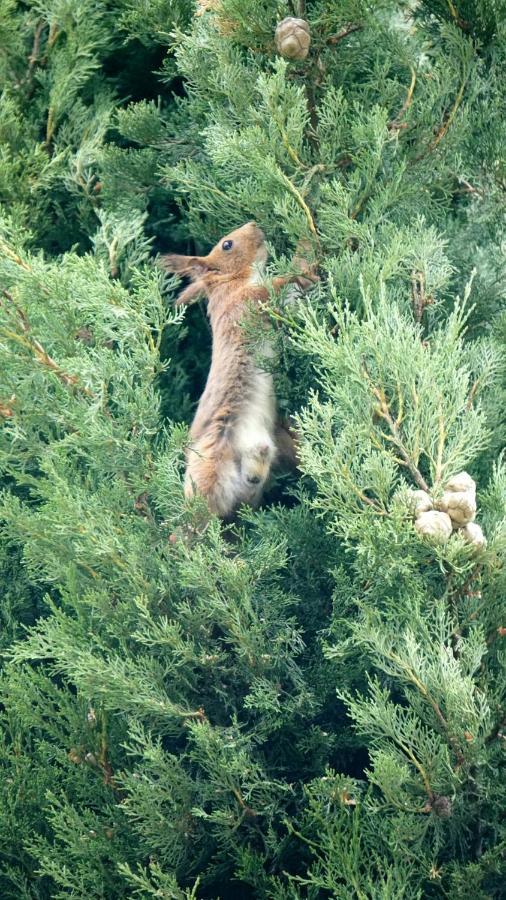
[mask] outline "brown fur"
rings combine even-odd
[[[190,277],[192,283],[179,295],[178,303],[191,303],[206,294],[213,338],[212,359],[207,381],[190,432],[191,442],[187,455],[185,494],[189,497],[196,492],[206,498],[211,512],[228,519],[242,503],[258,505],[275,457],[294,466],[297,458],[293,438],[289,430],[277,421],[271,376],[260,370],[246,342],[244,330],[241,325],[249,305],[266,303],[269,291],[255,281],[255,264],[264,265],[267,255],[263,233],[252,221],[223,238],[206,257],[167,255],[160,260],[167,270]],[[275,290],[293,279],[276,279]],[[232,242],[231,249],[225,249],[227,242]]]

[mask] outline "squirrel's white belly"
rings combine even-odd
[[[245,453],[258,446],[265,444],[274,446],[273,435],[274,431],[276,414],[272,375],[256,368],[250,394],[242,409],[235,429],[234,442],[237,453]]]
[[[251,389],[242,409],[234,431],[234,448],[239,460],[241,475],[247,492],[255,493],[265,483],[276,453],[274,434],[276,418],[276,410],[272,375],[255,368]]]

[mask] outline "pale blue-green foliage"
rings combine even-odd
[[[298,418],[304,440],[301,447],[302,467],[317,483],[316,507],[330,513],[336,528],[345,533],[352,527],[357,536],[355,518],[388,517],[394,493],[402,483],[421,488],[424,482],[436,493],[450,476],[469,466],[487,444],[488,433],[479,395],[494,384],[500,362],[492,346],[478,356],[470,352],[462,337],[466,312],[459,303],[444,326],[434,331],[430,341],[422,341],[420,330],[382,290],[377,301],[365,297],[366,314],[361,320],[344,305],[332,309],[333,328],[319,322],[309,305],[301,308],[300,323],[292,334],[295,345],[312,358],[322,395],[315,394]]]
[[[404,694],[408,703],[404,707],[392,701],[389,690],[376,681],[370,681],[368,696],[342,694],[357,728],[368,735],[374,749],[372,779],[381,789],[387,802],[407,791],[406,799],[402,801],[408,810],[420,813],[409,800],[410,791],[426,802],[431,793],[455,793],[460,783],[459,767],[452,769],[451,761],[452,753],[460,754],[461,763],[475,763],[484,757],[485,743],[491,724],[491,711],[485,698],[476,683],[476,677],[486,651],[486,645],[480,628],[471,631],[467,639],[458,640],[458,657],[454,653],[456,624],[439,605],[434,612],[435,625],[419,617],[396,638],[386,633],[379,615],[367,614],[353,626],[353,636],[357,646],[365,647],[376,668],[384,673]],[[389,759],[393,768],[386,766]]]
[[[50,0],[50,2],[36,4],[37,10],[42,20],[47,22],[51,29],[51,35],[48,40],[52,51],[50,69],[39,71],[37,77],[47,94],[48,110],[46,129],[46,140],[51,141],[63,117],[71,111],[77,98],[100,65],[100,56],[111,43],[112,35],[106,26],[111,15],[95,0],[85,0],[77,5],[67,0]]]
[[[186,823],[179,810],[188,808],[192,799],[192,784],[189,791],[184,784],[181,796],[178,791],[179,768],[176,756],[172,761],[169,754],[160,750],[159,758],[152,760],[157,767],[153,771],[153,779],[148,776],[149,768],[145,757],[141,757],[144,772],[142,778],[134,775],[125,780],[124,784],[129,796],[125,806],[125,813],[135,832],[140,845],[148,851],[156,846],[158,857],[158,866],[166,873],[173,868],[187,866],[190,860],[198,859],[199,843],[203,843],[204,834],[196,835],[195,818],[189,819]],[[178,880],[173,875],[176,886]]]
[[[391,900],[429,896],[498,896],[504,798],[499,763],[504,702],[505,478],[503,461],[489,465],[504,440],[503,191],[503,66],[497,2],[459,0],[311,2],[155,0],[151,3],[49,0],[26,11],[0,0],[0,69],[6,85],[0,116],[0,190],[12,217],[2,226],[0,276],[0,466],[5,476],[0,504],[2,578],[16,579],[3,600],[3,650],[24,623],[28,628],[4,657],[0,742],[0,846],[14,849],[1,872],[0,891],[10,898],[157,896],[179,900],[244,891],[273,900],[331,897]],[[234,529],[209,518],[204,500],[183,500],[184,446],[191,405],[205,377],[206,355],[169,307],[174,287],[147,258],[159,249],[198,250],[253,216],[265,228],[274,258],[268,274],[292,270],[292,249],[305,237],[319,266],[320,282],[299,305],[290,293],[271,304],[277,390],[282,411],[299,412],[301,473],[280,478],[259,511],[242,510]],[[477,556],[457,532],[441,547],[418,536],[407,491],[424,483],[437,497],[448,476],[468,468],[478,481],[478,520],[489,542]],[[297,13],[308,18],[313,43],[306,61],[283,61],[273,46],[276,20]],[[132,73],[160,64],[159,43],[170,46],[161,99],[153,76],[145,90]],[[66,248],[80,248],[50,261],[32,247]],[[40,15],[43,28],[37,62],[28,60]],[[254,322],[249,326],[258,346],[267,333]],[[141,100],[121,109],[130,88]],[[186,322],[205,328],[195,308]],[[471,302],[466,287],[476,266]],[[473,21],[456,21],[452,8]]]
[[[307,105],[302,88],[290,85],[286,79],[287,63],[280,59],[271,75],[260,74],[256,85],[245,81],[243,73],[236,71],[230,76],[248,92],[245,102],[250,125],[238,129],[238,122],[247,113],[239,107],[224,119],[209,126],[204,133],[206,154],[213,162],[213,179],[217,170],[222,174],[221,184],[213,188],[206,178],[207,164],[192,160],[163,170],[168,182],[184,195],[191,195],[194,218],[205,213],[212,216],[221,232],[229,230],[231,221],[239,222],[252,214],[264,224],[268,216],[274,225],[271,209],[274,202],[278,216],[283,214],[286,228],[295,233],[294,225],[298,223],[302,234],[309,233],[309,211],[304,209],[305,184],[311,176],[310,166],[299,159],[299,154],[307,157],[303,138],[308,116]],[[291,181],[287,173],[300,170],[301,165],[303,170],[300,188]],[[195,196],[199,183],[202,183],[201,197]],[[197,238],[199,233],[196,220]]]
[[[1,349],[4,373],[3,396],[15,395],[17,404],[24,410],[28,404],[41,414],[30,424],[20,426],[14,417],[3,432],[4,466],[20,469],[34,452],[38,452],[43,435],[57,430],[61,437],[58,453],[65,444],[72,453],[73,432],[87,424],[91,442],[111,443],[127,441],[132,427],[151,436],[156,432],[159,401],[154,391],[154,381],[160,371],[159,351],[162,329],[178,317],[168,312],[161,291],[163,278],[161,273],[136,273],[134,290],[131,294],[117,282],[111,283],[107,268],[94,258],[69,254],[57,264],[26,254],[18,243],[12,246],[2,239],[4,255],[1,265],[3,284],[11,290],[2,300]],[[110,418],[99,415],[106,394],[112,399],[116,414]],[[147,377],[142,388],[138,380],[140,374]],[[53,398],[57,398],[62,407],[55,406]]]
[[[306,807],[302,821],[303,831],[313,858],[305,876],[291,879],[296,892],[290,893],[272,892],[273,897],[298,897],[300,888],[308,887],[308,897],[318,897],[321,891],[331,891],[333,896],[342,900],[355,896],[363,900],[421,900],[421,891],[414,886],[413,873],[421,869],[426,861],[422,854],[408,864],[395,849],[382,840],[382,830],[367,813],[364,807],[365,801],[361,786],[352,780],[329,770],[326,775],[308,785],[305,791]],[[317,891],[312,895],[311,887]]]
[[[132,896],[146,899],[151,897],[156,898],[164,897],[168,900],[197,900],[199,893],[200,877],[195,880],[193,887],[185,890],[180,888],[176,875],[163,870],[157,861],[151,861],[148,865],[147,870],[140,865],[134,871],[128,864],[120,863],[118,869],[123,875],[132,892]]]
[[[128,280],[130,273],[147,260],[152,249],[152,240],[145,236],[144,226],[147,216],[145,212],[131,213],[127,218],[124,213],[116,214],[99,210],[98,215],[100,227],[93,237],[94,253],[97,259],[106,262],[114,278],[121,273],[122,281]]]
[[[442,41],[448,45],[448,57],[424,55],[431,77],[416,76],[413,57],[427,49],[416,35],[408,39],[389,18],[372,23],[369,11],[359,3],[356,10],[349,9],[350,21],[367,19],[371,29],[359,60],[354,40],[342,45],[343,61],[336,84],[334,75],[317,75],[322,84],[317,101],[292,74],[292,64],[280,59],[272,63],[258,55],[247,59],[240,53],[231,27],[231,41],[222,41],[220,33],[221,12],[198,17],[190,34],[180,35],[176,54],[180,68],[190,83],[188,109],[194,117],[207,117],[204,99],[212,105],[211,126],[206,132],[205,153],[216,163],[211,180],[204,161],[162,170],[187,203],[190,226],[198,237],[203,230],[202,213],[215,222],[215,228],[225,228],[224,218],[228,208],[228,221],[246,213],[244,205],[268,227],[295,242],[300,237],[316,238],[315,224],[310,217],[310,210],[318,211],[316,227],[324,248],[331,257],[346,249],[346,241],[368,234],[368,221],[373,228],[388,217],[408,223],[420,206],[428,213],[440,203],[432,189],[433,169],[423,156],[410,162],[418,168],[419,181],[413,180],[405,146],[401,143],[402,129],[410,126],[427,132],[427,154],[430,158],[430,119],[439,116],[434,107],[445,103],[468,79],[473,63],[472,44],[454,29],[441,29]],[[347,100],[344,86],[362,66],[364,99]],[[402,105],[413,74],[417,85],[415,97],[416,118],[410,102]],[[266,204],[259,203],[267,183],[273,196],[275,219]],[[335,49],[319,48],[324,73],[332,55]],[[240,10],[232,4],[229,15],[239,29]],[[388,37],[390,56],[385,54],[377,37]],[[381,97],[381,105],[371,105],[371,90]],[[319,26],[329,14],[327,9],[314,19]],[[398,128],[396,114],[403,119]]]

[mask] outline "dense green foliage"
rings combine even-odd
[[[504,0],[306,0],[40,0],[0,0],[0,644],[0,895],[3,900],[151,898],[318,898],[483,900],[505,896],[506,468],[501,455],[505,440],[506,238],[506,5]],[[209,364],[210,337],[202,306],[177,314],[172,304],[178,286],[155,266],[160,250],[206,251],[220,235],[254,217],[268,235],[272,261],[266,276],[285,272],[298,241],[309,241],[321,280],[298,304],[271,306],[270,325],[279,408],[296,417],[301,437],[301,472],[275,478],[259,511],[244,510],[233,528],[208,517],[203,501],[182,502],[186,431]],[[407,490],[425,484],[438,497],[449,478],[465,469],[477,480],[478,518],[489,543],[479,554],[456,532],[445,545],[432,545],[414,529]],[[273,29],[286,15],[303,15],[313,39],[307,60],[290,62],[276,54]]]

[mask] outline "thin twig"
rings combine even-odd
[[[416,322],[420,324],[426,304],[424,273],[413,270],[411,276],[411,286],[413,309]]]
[[[411,81],[404,103],[395,119],[387,126],[390,131],[398,130],[406,126],[402,125],[402,120],[406,112],[411,104],[416,83],[416,70],[410,65],[411,77]]]
[[[23,310],[17,305],[11,292],[4,288],[0,290],[3,295],[9,302],[12,306],[14,311],[18,318],[22,329],[25,334],[29,331],[29,325],[27,317]],[[4,307],[8,313],[10,312],[9,307]]]
[[[288,135],[283,126],[282,122],[278,116],[275,107],[269,106],[273,119],[279,130],[283,144],[290,157],[297,167],[304,169],[309,168],[300,158],[295,150],[291,146]]]
[[[457,11],[454,5],[451,0],[447,0],[447,4],[449,8],[452,17],[454,21],[458,21],[458,16]]]
[[[411,667],[395,654],[391,652],[386,655],[391,658],[406,674],[408,678],[428,702],[433,710],[446,736],[448,742],[457,757],[457,763],[460,767],[464,761],[464,757],[460,748],[454,736],[450,734],[448,722],[445,717],[437,701],[433,698],[425,684],[419,679]]]
[[[373,383],[367,371],[364,366],[363,372],[369,384],[371,391],[378,401],[377,413],[388,425],[390,431],[390,435],[386,435],[383,431],[382,436],[394,444],[400,455],[401,459],[399,460],[409,471],[419,488],[429,493],[430,488],[405,447],[402,441],[398,426],[400,420],[394,420],[390,412],[389,406],[383,390],[376,387]]]
[[[481,382],[481,378],[478,377],[474,382],[469,393],[468,398],[466,404],[466,410],[470,410],[472,408],[475,397]]]
[[[25,312],[20,308],[8,290],[2,288],[1,293],[11,303],[22,332],[22,335],[8,328],[1,328],[0,330],[8,339],[29,350],[37,361],[51,370],[65,386],[75,388],[81,391],[89,397],[95,397],[94,393],[85,386],[80,384],[77,376],[66,373],[48,353],[40,342],[30,335],[31,327]]]
[[[326,43],[333,46],[335,45],[352,33],[362,30],[363,25],[359,24],[353,24],[351,23],[343,27],[341,31],[335,34],[330,36],[327,39]]]
[[[296,187],[288,176],[283,172],[281,172],[282,179],[288,189],[293,195],[304,212],[309,225],[310,230],[319,247],[319,238],[313,218],[310,210],[299,190]]]
[[[485,196],[484,191],[472,185],[462,176],[458,176],[458,180],[460,184],[464,185],[465,191],[466,193],[470,193],[478,196],[482,198]]]
[[[426,149],[415,158],[415,161],[418,162],[434,150],[445,136],[449,129],[461,104],[467,82],[467,75],[463,80],[453,105],[448,115],[433,140]]]
[[[32,79],[35,66],[40,60],[39,58],[40,46],[42,34],[46,25],[45,21],[41,19],[37,24],[34,35],[34,38],[31,52],[28,58],[29,63],[26,77],[26,81],[30,82]]]
[[[435,474],[434,487],[436,487],[440,482],[442,478],[443,462],[443,456],[446,437],[445,420],[440,405],[439,409],[438,426],[438,444]]]
[[[451,125],[461,103],[467,81],[467,77],[463,82],[458,93],[452,108],[448,116],[438,132],[433,142],[429,147],[429,152],[433,150],[440,142],[443,139]]]

